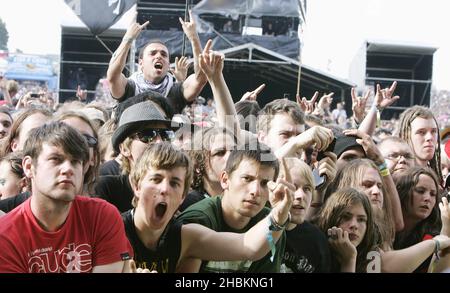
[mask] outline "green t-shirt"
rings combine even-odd
[[[222,196],[215,196],[217,197],[206,198],[192,205],[177,217],[177,221],[181,221],[183,224],[194,223],[200,224],[218,232],[227,232],[244,233],[269,214],[270,209],[266,207],[254,217],[250,221],[248,225],[243,230],[237,230],[232,228],[227,225],[223,217],[221,202]],[[268,273],[279,272],[283,257],[286,239],[285,231],[276,244],[276,252],[272,263],[271,258],[271,251],[261,259],[253,262],[248,260],[244,261],[203,261],[199,272],[237,272],[260,273],[264,272]]]

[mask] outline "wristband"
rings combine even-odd
[[[289,211],[288,215],[288,219],[283,225],[279,225],[275,220],[273,217],[272,213],[269,213],[269,222],[268,231],[266,237],[270,247],[271,253],[270,261],[273,262],[276,251],[276,247],[273,238],[272,232],[275,231],[280,231],[284,229],[290,221],[291,219],[291,215]]]
[[[269,230],[266,236],[267,240],[268,241],[271,252],[271,254],[270,261],[273,262],[276,251],[276,247],[273,239],[272,232],[270,229],[270,219],[269,222]]]
[[[383,177],[390,175],[389,169],[387,167],[386,162],[381,163],[383,164],[378,165],[378,168],[381,175]]]
[[[382,177],[385,177],[390,175],[390,173],[389,169],[382,169],[384,170],[380,170],[380,173]]]
[[[439,241],[435,239],[433,239],[435,243],[434,256],[435,254],[436,261],[439,261],[440,257],[439,258],[440,245]]]
[[[289,211],[288,216],[288,218],[286,222],[285,223],[281,225],[275,221],[271,212],[269,215],[269,219],[270,223],[269,228],[270,231],[280,231],[284,229],[290,222],[291,218],[291,215]]]
[[[376,119],[376,127],[379,128],[381,127],[381,113],[378,109],[378,108],[377,106]]]
[[[379,171],[382,171],[383,169],[387,169],[387,165],[385,161],[379,165],[378,166]]]

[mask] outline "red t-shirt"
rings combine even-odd
[[[58,231],[48,232],[42,229],[32,213],[30,203],[31,198],[0,219],[0,273],[7,272],[34,273],[90,272],[92,272],[93,267],[113,263],[131,258],[133,253],[131,246],[126,236],[123,222],[119,213],[115,207],[101,199],[77,196],[73,202],[66,221]]]

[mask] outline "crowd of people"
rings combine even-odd
[[[79,87],[77,93],[80,101],[58,104],[45,92],[29,91],[16,98],[19,88],[1,87],[5,98],[0,114],[0,272],[40,273],[59,272],[245,272],[252,273],[275,272],[311,273],[338,272],[447,272],[450,268],[450,209],[449,205],[450,133],[429,108],[417,105],[406,109],[397,121],[379,122],[379,113],[403,97],[395,96],[396,82],[386,89],[377,85],[373,98],[369,92],[360,97],[352,90],[352,115],[347,115],[341,102],[332,110],[333,93],[315,94],[312,98],[276,99],[261,107],[256,99],[266,85],[248,91],[235,104],[223,75],[224,55],[213,50],[210,39],[202,49],[196,30],[196,24],[192,16],[190,21],[179,21],[194,50],[193,73],[189,76],[187,58],[177,58],[175,70],[170,70],[170,53],[164,43],[153,39],[139,51],[139,70],[128,78],[122,73],[132,44],[148,23],[133,23],[126,32],[121,43],[112,56],[106,77],[98,88],[104,98],[88,104],[83,103],[86,92]],[[212,88],[213,100],[198,96],[207,83]],[[105,88],[109,89],[109,98],[104,97]]]

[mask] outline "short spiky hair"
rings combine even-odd
[[[89,150],[86,139],[75,129],[62,122],[56,121],[42,125],[44,126],[33,129],[29,132],[29,136],[24,146],[23,152],[24,156],[30,156],[36,165],[37,160],[42,151],[44,143],[61,148],[72,159],[80,160],[85,164],[89,158]]]
[[[443,178],[441,169],[440,146],[440,142],[439,125],[436,120],[431,110],[425,107],[416,105],[404,111],[400,116],[399,137],[404,139],[408,143],[414,152],[414,147],[411,141],[411,123],[418,117],[426,119],[433,119],[436,124],[437,130],[437,145],[435,150],[434,157],[429,162],[431,167],[438,176],[437,178]],[[442,179],[440,179],[440,184],[442,183]]]
[[[279,164],[278,160],[272,152],[270,148],[264,144],[256,141],[253,143],[241,146],[231,152],[227,161],[225,170],[229,176],[238,168],[240,164],[244,159],[248,159],[257,162],[263,166],[270,167],[275,170],[275,174],[273,180],[275,181],[278,176],[279,170]]]
[[[150,40],[142,46],[139,50],[139,56],[138,54],[139,59],[142,59],[143,57],[144,52],[147,47],[152,44],[156,43],[164,45],[167,49],[168,49],[167,45],[161,40],[157,39],[153,39],[151,40]],[[170,53],[168,50],[169,56],[167,57],[170,57]]]
[[[277,99],[265,105],[263,109],[260,112],[258,116],[257,127],[257,132],[261,131],[267,134],[270,130],[270,124],[275,114],[288,114],[296,123],[301,124],[305,124],[304,114],[298,104],[294,102],[287,99]]]

